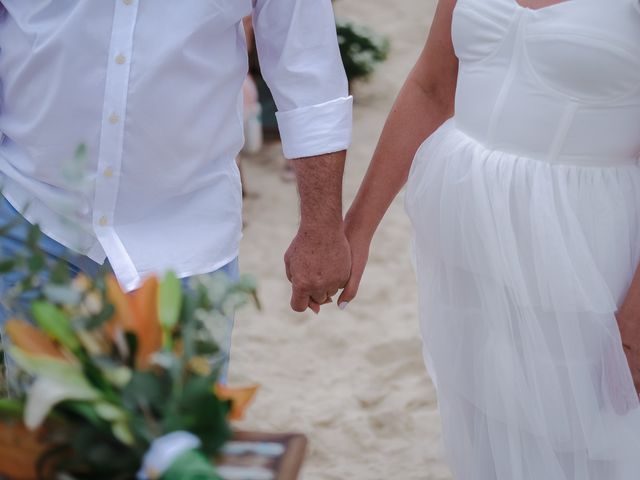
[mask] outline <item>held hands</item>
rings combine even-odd
[[[323,304],[330,303],[333,296],[346,285],[350,275],[351,265],[351,257],[350,248],[342,226],[328,229],[301,224],[297,234],[285,255],[285,264],[287,276],[292,285],[291,307],[294,311],[303,312],[309,307],[317,314]]]
[[[302,225],[285,255],[285,263],[287,276],[292,285],[291,307],[294,311],[302,312],[309,308],[317,314],[323,304],[332,303],[332,298],[340,289],[344,289],[338,301],[338,305],[342,310],[356,297],[368,258],[371,238],[363,232],[356,231],[348,220],[344,226],[332,231],[310,228]]]

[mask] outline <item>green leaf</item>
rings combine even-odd
[[[223,480],[216,472],[215,468],[209,459],[201,452],[193,450],[188,450],[177,457],[165,472],[161,475],[160,480]]]
[[[140,464],[143,451],[139,448],[131,448],[118,440],[111,430],[105,431],[89,425],[82,425],[77,428],[71,440],[74,464],[84,470],[92,471],[91,480],[121,478],[120,475],[137,471]],[[130,475],[124,478],[132,478]]]
[[[101,428],[105,430],[109,430],[109,426],[97,413],[94,407],[93,403],[82,401],[69,400],[61,403],[58,409],[66,415],[71,414],[79,417],[83,419],[84,423],[92,425],[97,428]]]
[[[194,350],[192,356],[212,356],[217,354],[220,352],[220,348],[218,344],[214,341],[209,340],[197,339],[194,343]]]
[[[170,412],[163,420],[163,432],[169,432],[183,430],[188,431],[199,437],[202,443],[204,453],[213,454],[230,438],[231,432],[226,416],[229,407],[217,398],[213,391],[215,376],[205,377],[194,376],[188,380],[181,395],[175,400],[175,404],[171,406]]]
[[[239,291],[232,291],[225,299],[220,309],[220,310],[225,317],[230,317],[237,311],[248,303],[250,297],[246,293]]]
[[[53,264],[50,273],[50,278],[52,283],[57,284],[63,285],[68,283],[70,279],[69,266],[68,262],[65,259],[61,258]]]
[[[102,370],[105,377],[111,384],[118,388],[123,388],[131,381],[132,375],[132,370],[124,366],[108,368],[103,368]]]
[[[68,286],[50,283],[45,285],[43,288],[43,292],[46,298],[51,302],[71,307],[76,306],[82,301],[82,293],[73,288]]]
[[[22,401],[16,399],[4,398],[0,398],[0,418],[4,418],[19,419],[23,417],[24,411],[24,405]]]
[[[135,439],[132,433],[127,424],[125,420],[120,420],[122,421],[118,421],[112,425],[112,430],[115,437],[121,442],[126,445],[131,446],[135,444]]]
[[[207,311],[199,308],[194,314],[194,318],[200,321],[208,336],[207,340],[216,344],[218,348],[226,343],[230,330],[230,323],[229,316],[224,314],[217,310],[213,310]]]
[[[41,237],[41,231],[38,225],[30,225],[28,231],[26,240],[26,244],[30,251],[39,250],[38,244]]]
[[[94,408],[97,415],[102,419],[108,422],[112,422],[121,421],[127,417],[127,413],[122,409],[112,404],[107,402],[102,401],[94,403]]]
[[[127,365],[131,368],[135,368],[135,361],[137,353],[138,347],[138,339],[135,333],[126,330],[125,335],[125,340],[127,345],[128,353],[129,351]]]
[[[172,272],[168,272],[165,277],[159,285],[158,304],[158,309],[160,322],[165,330],[170,330],[174,328],[178,322],[182,301],[182,293],[181,282]]]
[[[46,267],[46,260],[44,254],[38,252],[34,252],[27,258],[27,265],[31,273],[35,273],[39,272]]]
[[[106,303],[104,307],[101,312],[96,315],[90,317],[85,324],[85,327],[90,330],[92,330],[100,327],[113,317],[115,313],[115,308],[111,303]]]
[[[82,367],[78,364],[56,359],[51,357],[32,355],[15,346],[9,347],[9,357],[22,369],[26,372],[34,376],[47,376],[53,378],[63,378],[70,375],[82,375]]]
[[[249,275],[242,275],[238,283],[237,282],[237,287],[246,292],[252,292],[256,291],[258,286],[257,281],[253,276]]]
[[[83,159],[86,157],[87,153],[87,149],[86,144],[82,143],[77,146],[77,147],[75,151],[74,156],[76,159]]]
[[[81,375],[71,375],[55,378],[44,376],[38,376],[34,382],[29,388],[25,408],[24,421],[26,426],[32,430],[40,426],[54,406],[66,400],[95,400],[99,398],[99,393],[91,387]]]
[[[0,274],[8,273],[15,269],[17,263],[16,261],[12,259],[13,260],[4,260],[0,261]]]
[[[70,320],[61,310],[51,303],[43,301],[37,301],[32,304],[32,313],[36,322],[43,330],[46,334],[71,350],[76,350],[80,347],[80,343],[72,329]]]
[[[141,406],[149,408],[154,412],[160,412],[164,409],[171,392],[171,382],[169,376],[165,373],[160,373],[142,372],[138,371],[133,373],[130,381],[124,389],[122,393],[122,399],[124,407],[131,411],[139,411]]]

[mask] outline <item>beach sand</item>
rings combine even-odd
[[[269,145],[260,155],[243,162],[250,197],[245,202],[246,229],[241,252],[241,269],[258,277],[263,311],[246,310],[238,315],[234,334],[231,369],[231,381],[253,381],[263,385],[241,428],[271,431],[298,431],[308,434],[310,445],[303,480],[427,480],[452,479],[441,455],[440,425],[434,388],[426,373],[422,359],[417,316],[417,300],[409,248],[409,222],[404,212],[402,195],[394,202],[376,237],[358,298],[343,313],[334,305],[325,307],[320,315],[292,313],[289,306],[290,287],[284,273],[283,255],[296,230],[298,217],[295,186],[280,179],[282,161],[279,145]],[[335,6],[338,15],[367,25],[391,39],[393,48],[389,60],[379,68],[369,83],[356,86],[355,129],[345,179],[345,204],[349,205],[363,176],[392,102],[423,46],[435,6],[435,0],[338,0]]]

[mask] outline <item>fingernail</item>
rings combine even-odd
[[[344,310],[348,307],[349,303],[350,302],[343,302],[339,304],[339,308],[340,310]]]

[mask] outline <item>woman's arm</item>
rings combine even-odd
[[[413,158],[421,143],[453,114],[453,109],[458,66],[451,39],[452,15],[456,0],[440,0],[426,45],[398,96],[386,123],[369,168],[352,206],[347,213],[345,221],[346,232],[352,248],[352,268],[351,277],[339,300],[340,308],[344,308],[355,297],[367,261],[370,242],[379,224],[394,198],[406,182]]]

